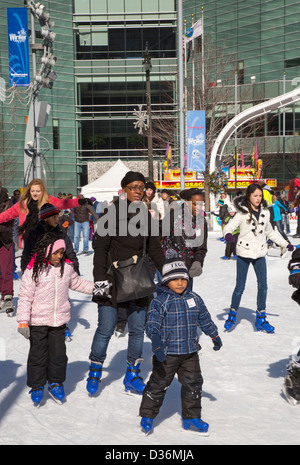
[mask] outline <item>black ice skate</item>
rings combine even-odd
[[[287,367],[288,374],[285,378],[283,387],[283,391],[288,401],[291,405],[295,406],[300,403],[300,362],[298,361],[292,360]]]

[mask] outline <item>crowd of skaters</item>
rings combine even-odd
[[[143,431],[150,432],[168,386],[177,372],[182,383],[183,426],[187,429],[193,427],[200,432],[207,432],[209,426],[201,420],[201,394],[203,381],[197,355],[198,349],[197,325],[212,339],[216,351],[223,346],[218,332],[202,299],[193,292],[193,279],[201,275],[207,250],[207,224],[203,210],[203,192],[198,189],[187,189],[171,199],[167,191],[157,194],[154,182],[147,182],[141,173],[129,171],[122,180],[120,195],[108,205],[99,205],[95,198],[87,199],[81,195],[61,194],[56,197],[49,195],[42,180],[32,180],[22,193],[14,191],[11,199],[6,189],[0,185],[0,284],[2,309],[9,315],[13,314],[13,287],[14,253],[16,248],[22,248],[21,267],[22,277],[17,316],[20,333],[30,340],[27,383],[31,390],[32,399],[39,404],[44,395],[44,387],[48,381],[50,394],[60,402],[65,398],[63,383],[65,379],[67,360],[64,340],[70,315],[68,288],[92,295],[92,300],[98,304],[98,323],[92,343],[87,388],[90,395],[94,395],[99,389],[107,347],[117,325],[119,309],[125,311],[129,331],[127,363],[124,381],[125,389],[142,395],[141,413]],[[226,243],[226,259],[232,254],[237,261],[236,283],[225,330],[232,330],[236,322],[236,315],[245,286],[248,267],[253,264],[258,280],[256,329],[272,334],[275,330],[266,319],[266,307],[267,284],[266,267],[267,239],[292,253],[293,247],[281,227],[283,223],[269,209],[283,200],[274,197],[268,205],[264,187],[254,184],[231,203],[226,192],[221,193],[219,214]],[[142,255],[144,242],[130,235],[100,236],[93,226],[102,213],[117,205],[123,195],[129,204],[143,200],[151,219],[160,221],[168,215],[171,227],[168,235],[152,236],[150,220],[147,235],[146,251],[149,268],[159,282],[158,295],[153,297],[118,304],[113,280],[108,275],[109,265],[115,260],[125,260],[137,253]],[[178,318],[168,319],[162,311],[164,298],[170,301],[170,293],[173,299],[169,312],[191,317],[191,323],[179,329],[185,338],[193,341],[193,347],[182,346],[168,339],[169,325],[178,325]],[[94,264],[94,283],[88,282],[80,274],[78,257],[81,230],[83,235],[83,253],[88,254],[88,242],[93,236]],[[153,373],[147,385],[139,374],[146,320],[146,331],[152,341],[153,353]],[[54,321],[52,315],[58,304],[50,299],[42,308],[45,286],[39,287],[43,276],[47,275],[50,298],[53,293],[54,282],[59,274],[62,280],[61,301]],[[299,289],[299,273],[297,265],[291,268],[290,284]],[[295,201],[292,206],[280,207],[281,211],[299,211],[300,196],[295,191]],[[36,369],[36,362],[46,350],[56,354],[57,360],[51,356]],[[190,244],[190,237],[197,240],[198,216],[202,217],[201,241]],[[172,361],[176,360],[170,371],[161,369],[161,364],[166,368]],[[45,349],[40,342],[46,338],[51,342]],[[186,378],[191,362],[193,376]],[[299,294],[295,291],[293,299],[300,303]],[[41,332],[41,327],[46,327],[47,338]],[[191,335],[187,328],[192,328]]]

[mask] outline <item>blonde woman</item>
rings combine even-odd
[[[36,227],[39,220],[39,212],[41,207],[46,203],[50,203],[60,209],[68,209],[76,207],[80,204],[77,198],[75,199],[61,199],[48,195],[45,184],[39,179],[33,179],[24,190],[24,191],[17,203],[7,210],[0,214],[0,223],[5,223],[18,217],[19,219],[19,242],[20,248],[23,248],[23,243],[26,239],[30,231]],[[88,201],[85,199],[81,199],[80,201],[83,205]]]

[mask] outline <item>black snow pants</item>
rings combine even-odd
[[[181,392],[182,418],[186,419],[201,418],[201,400],[203,380],[200,367],[198,353],[180,355],[167,355],[165,362],[159,362],[155,356],[153,358],[153,370],[149,380],[144,390],[142,401],[140,408],[140,416],[151,418],[155,418],[158,414],[168,388],[177,373],[179,382],[181,383]]]
[[[50,383],[63,383],[66,377],[67,361],[65,338],[65,332],[66,324],[59,327],[39,326],[30,326],[30,347],[27,364],[27,385],[34,389],[45,385],[47,381]]]

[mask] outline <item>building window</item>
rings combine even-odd
[[[53,119],[53,149],[56,150],[60,149],[60,142],[59,125],[59,120],[57,119]]]
[[[244,84],[245,72],[244,66],[244,62],[243,60],[238,62],[238,67],[237,71],[238,75],[238,84],[240,85]]]
[[[292,58],[294,59],[285,60],[285,68],[299,67],[300,65],[300,58]]]
[[[146,44],[147,42],[153,58],[172,58],[176,57],[176,33],[173,27],[136,27],[119,28],[113,27],[106,29],[100,29],[98,25],[98,31],[93,24],[85,25],[81,25],[76,36],[76,60],[106,59],[127,59],[138,58],[142,59]]]

